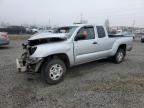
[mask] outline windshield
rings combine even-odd
[[[55,29],[54,32],[55,33],[67,33],[67,36],[68,38],[71,37],[71,36],[74,32],[78,26],[67,26],[63,27],[60,27]]]

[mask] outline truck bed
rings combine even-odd
[[[120,37],[127,37],[127,36],[114,34],[109,34],[109,36],[108,34],[109,38]]]

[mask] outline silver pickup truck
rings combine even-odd
[[[64,77],[67,70],[70,67],[89,62],[101,59],[108,58],[112,58],[112,60],[116,63],[121,63],[126,55],[126,51],[130,51],[132,49],[133,45],[133,38],[131,37],[125,37],[116,35],[108,35],[107,31],[106,31],[105,27],[96,25],[80,24],[82,25],[77,25],[58,27],[60,28],[55,29],[53,33],[42,33],[33,35],[26,43],[22,45],[24,50],[24,52],[21,57],[22,58],[16,59],[16,61],[17,67],[19,71],[24,72],[41,72],[42,76],[46,81],[47,83],[52,84],[56,84],[60,82]]]

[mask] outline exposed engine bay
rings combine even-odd
[[[27,68],[23,70],[25,71],[32,72],[37,72],[43,60],[43,58],[36,58],[34,59],[29,57],[36,51],[37,48],[36,45],[51,43],[64,41],[66,39],[62,38],[52,37],[54,38],[45,38],[33,40],[29,40],[25,43],[22,44],[22,46],[24,50],[23,54],[21,56],[20,61],[22,65],[26,67]]]
[[[28,40],[28,44],[29,46],[33,46],[43,44],[50,43],[59,42],[65,40],[65,39],[54,37],[52,38],[48,38],[40,39],[32,40]]]

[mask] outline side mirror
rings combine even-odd
[[[82,34],[80,34],[75,37],[75,41],[82,40],[86,39],[86,36]]]

